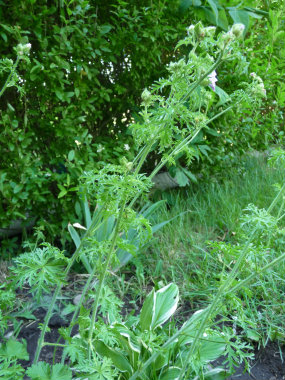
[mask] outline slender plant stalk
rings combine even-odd
[[[105,278],[107,271],[117,240],[119,233],[120,224],[122,219],[126,204],[126,200],[125,198],[122,202],[122,206],[121,206],[118,218],[116,222],[114,233],[112,240],[110,249],[105,261],[102,272],[99,282],[98,288],[95,301],[94,301],[91,319],[91,322],[89,330],[88,339],[88,346],[89,358],[91,357],[92,343],[92,339],[98,308],[102,290]]]
[[[261,268],[258,272],[253,273],[249,276],[247,277],[225,293],[225,295],[236,292],[243,287],[248,283],[254,279],[256,277],[267,270],[274,266],[278,263],[285,259],[285,253],[284,253],[266,265]]]
[[[49,308],[45,317],[44,323],[42,328],[38,342],[38,343],[34,358],[33,363],[37,363],[39,359],[40,353],[43,346],[45,334],[48,326],[49,321],[52,315],[53,310],[58,296],[62,287],[63,283],[59,283],[56,288],[53,295],[52,299],[51,299]],[[68,264],[64,272],[64,279],[67,276],[72,266],[79,256],[82,248],[86,240],[89,238],[95,223],[96,221],[95,218],[90,227],[87,231],[84,237],[81,241],[79,246],[78,247],[75,251]]]

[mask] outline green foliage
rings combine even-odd
[[[268,2],[268,7],[263,7],[263,18],[253,19],[244,40],[244,53],[250,60],[243,70],[235,71],[230,65],[219,75],[221,85],[227,84],[227,90],[236,89],[242,79],[252,72],[262,77],[266,94],[256,113],[252,115],[250,107],[242,113],[235,113],[231,112],[218,119],[213,126],[218,135],[207,134],[205,144],[216,153],[211,158],[211,162],[207,163],[207,158],[195,169],[208,175],[209,170],[217,176],[222,175],[224,169],[239,165],[239,157],[251,148],[258,150],[267,150],[271,144],[283,144],[284,135],[282,127],[284,123],[284,42],[284,3],[280,1]],[[260,7],[260,2],[250,2],[255,4]]]
[[[37,362],[39,363],[33,365],[27,370],[27,374],[31,379],[32,380],[72,380],[72,373],[70,369],[68,367],[61,364],[55,364],[51,367],[48,363],[42,362]]]
[[[245,34],[248,29],[250,25],[251,18],[261,18],[266,12],[262,10],[252,7],[252,2],[248,2],[251,6],[246,6],[245,2],[241,3],[232,1],[231,4],[222,0],[180,0],[180,12],[183,14],[187,13],[192,15],[196,18],[200,19],[209,23],[217,26],[223,30],[227,31],[230,23],[242,23],[245,27]]]
[[[226,307],[219,311],[225,318],[227,325],[232,324],[235,330],[242,332],[243,340],[256,342],[259,346],[266,345],[269,340],[276,340],[283,344],[285,320],[283,296],[284,292],[284,260],[264,273],[261,269],[267,266],[283,254],[284,248],[284,197],[284,193],[269,214],[267,210],[274,194],[280,191],[284,182],[284,151],[279,149],[271,151],[273,156],[266,160],[265,155],[246,155],[237,170],[227,173],[223,182],[212,181],[201,186],[183,190],[183,192],[168,194],[171,211],[161,210],[162,216],[157,215],[156,222],[164,218],[168,218],[182,210],[187,209],[191,211],[184,215],[175,224],[166,226],[162,232],[158,233],[157,240],[151,247],[151,255],[139,258],[144,270],[144,276],[156,283],[162,278],[166,281],[175,281],[179,286],[181,296],[192,308],[205,306],[212,299],[218,285],[225,281],[244,248],[247,240],[253,229],[256,229],[254,240],[247,248],[247,255],[238,275],[237,281],[233,283],[233,291],[229,290],[225,301]],[[236,292],[235,286],[250,276],[256,276]],[[252,201],[259,206],[247,205]],[[246,286],[250,283],[251,287]]]
[[[8,326],[8,322],[11,318],[11,313],[15,304],[16,295],[15,294],[15,289],[10,283],[9,285],[5,283],[0,285],[0,323],[1,321],[0,328],[0,336],[1,338],[4,334]]]
[[[12,380],[16,378],[20,380],[23,379],[24,374],[24,370],[20,364],[17,364],[17,360],[28,360],[29,356],[27,351],[26,344],[17,341],[13,339],[10,339],[6,342],[0,344],[0,378],[7,380]]]
[[[93,367],[88,363],[82,354],[86,348],[84,333],[84,328],[80,329],[81,334],[75,338],[69,338],[69,343],[65,350],[79,376],[90,374],[96,373],[101,379],[117,379],[119,375],[123,379],[130,379],[136,371],[140,370],[155,352],[156,359],[141,378],[148,378],[167,379],[175,374],[175,378],[179,377],[181,363],[189,345],[193,339],[192,335],[200,321],[200,314],[196,314],[182,329],[181,337],[170,344],[166,343],[176,333],[176,328],[167,322],[176,310],[178,302],[178,287],[174,284],[169,284],[155,292],[154,288],[144,302],[140,315],[136,317],[130,317],[124,322],[115,321],[107,326],[97,321],[93,339],[94,349],[97,353],[92,358]],[[207,373],[207,364],[224,354],[227,346],[231,346],[226,336],[208,328],[201,342],[197,356],[195,370],[197,374]],[[105,368],[105,373],[98,371],[100,366]],[[224,371],[222,379],[227,375]],[[84,320],[79,319],[79,324]],[[240,347],[238,342],[235,347]],[[222,373],[221,369],[215,370]]]
[[[21,287],[27,282],[31,288],[31,292],[39,299],[43,292],[48,293],[50,292],[50,288],[55,286],[56,284],[63,283],[65,279],[64,272],[64,266],[68,260],[58,249],[46,243],[44,248],[37,248],[32,252],[28,252],[21,255],[15,259],[15,266],[11,269],[14,275],[14,281]]]
[[[132,117],[131,112],[136,108],[142,89],[165,72],[165,63],[169,62],[172,50],[180,35],[184,32],[187,22],[177,11],[176,0],[164,3],[153,3],[147,0],[127,4],[120,0],[114,0],[110,2],[101,1],[95,5],[87,1],[54,1],[49,6],[37,2],[9,1],[9,6],[1,11],[0,18],[1,57],[6,57],[1,62],[3,84],[10,70],[12,74],[12,82],[23,92],[20,99],[14,88],[9,87],[1,101],[1,155],[6,158],[0,161],[0,190],[4,200],[1,204],[0,215],[1,226],[7,226],[15,219],[25,219],[27,212],[37,217],[52,241],[60,234],[63,245],[67,236],[60,233],[73,219],[73,207],[76,194],[78,178],[84,170],[93,170],[99,162],[117,164],[123,153],[130,158],[133,154],[130,137],[125,130]],[[17,73],[13,71],[13,63],[16,59],[12,46],[19,43],[23,46],[29,42],[31,44],[30,61],[20,59]]]

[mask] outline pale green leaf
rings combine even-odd
[[[106,357],[112,360],[113,364],[121,371],[124,372],[128,372],[130,375],[133,371],[133,370],[129,362],[124,355],[111,348],[110,348],[103,342],[99,340],[95,342],[95,349],[97,353],[101,356]]]
[[[150,328],[152,323],[152,319],[155,312],[155,300],[156,296],[155,291],[153,288],[152,290],[148,295],[145,300],[140,314],[140,324],[142,331],[151,329]]]
[[[174,380],[178,379],[181,371],[182,370],[178,367],[170,367],[160,375],[159,380]]]
[[[178,304],[179,296],[179,291],[177,285],[171,283],[156,292],[155,307],[154,314],[152,319],[152,323],[151,327],[154,329],[161,325],[165,322],[173,315],[176,310]]]

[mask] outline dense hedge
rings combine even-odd
[[[96,165],[100,161],[114,161],[120,157],[130,137],[124,132],[131,116],[131,112],[138,103],[142,89],[164,74],[166,63],[170,60],[176,41],[185,33],[186,21],[179,15],[176,1],[168,1],[167,5],[149,1],[132,1],[127,4],[121,0],[91,2],[87,1],[24,1],[12,0],[1,9],[0,20],[1,56],[16,59],[13,47],[20,42],[31,42],[30,64],[22,62],[19,68],[24,94],[21,98],[15,87],[8,89],[0,100],[2,119],[0,149],[2,158],[0,164],[0,179],[1,193],[4,199],[0,207],[0,224],[7,227],[12,219],[24,216],[26,211],[36,212],[43,220],[52,217],[56,223],[58,212],[65,215],[64,226],[73,213],[77,176],[88,166]],[[7,73],[1,74],[3,83]]]

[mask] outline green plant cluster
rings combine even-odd
[[[97,169],[84,172],[80,180],[80,192],[97,207],[92,217],[86,203],[85,210],[86,227],[76,223],[72,226],[85,231],[81,237],[69,228],[77,247],[71,258],[49,244],[44,244],[18,256],[11,270],[13,274],[11,279],[15,289],[27,283],[34,298],[38,299],[45,293],[53,292],[41,331],[33,363],[25,372],[32,380],[61,378],[67,380],[83,378],[109,380],[113,379],[146,380],[150,378],[163,380],[189,378],[223,379],[233,370],[233,366],[249,356],[246,351],[249,347],[239,341],[235,333],[228,329],[221,331],[215,328],[213,322],[232,287],[238,291],[254,278],[282,260],[285,254],[278,257],[259,271],[243,278],[239,277],[248,254],[248,248],[255,238],[262,239],[261,226],[274,224],[269,216],[266,224],[264,220],[283,195],[284,184],[266,213],[255,212],[254,216],[244,222],[249,228],[244,245],[234,265],[222,280],[211,303],[204,309],[197,312],[180,327],[166,322],[173,316],[178,304],[178,287],[172,283],[151,291],[147,297],[138,317],[121,320],[118,308],[121,304],[107,286],[111,271],[118,262],[118,248],[130,253],[136,252],[136,245],[141,246],[151,239],[152,231],[149,221],[134,209],[135,201],[150,190],[152,176],[168,163],[173,163],[177,155],[183,151],[189,161],[195,156],[189,145],[202,130],[209,128],[210,123],[232,109],[241,109],[249,104],[256,108],[265,95],[263,82],[258,75],[249,76],[239,89],[229,94],[229,99],[217,107],[216,88],[216,71],[229,61],[238,64],[240,55],[239,42],[244,30],[244,24],[235,24],[229,31],[217,34],[214,27],[204,27],[200,22],[189,27],[187,37],[178,43],[176,49],[186,45],[189,49],[186,56],[168,66],[169,76],[157,82],[142,94],[141,121],[131,124],[134,142],[139,152],[131,162],[122,157],[120,165],[102,165]],[[75,263],[80,260],[89,272],[79,302],[74,309],[70,327],[60,330],[65,343],[51,343],[45,340],[48,324],[68,275]],[[25,344],[10,338],[2,343],[0,349],[0,368],[6,378],[23,377],[24,373],[17,360],[27,357]],[[42,348],[47,345],[65,348],[60,364],[51,365],[39,360]],[[149,153],[156,151],[162,156],[160,161],[149,176],[140,173]],[[221,355],[226,355],[227,370],[208,365]],[[111,222],[111,228],[100,242],[97,238],[99,229]],[[80,325],[78,335],[71,339],[71,329],[76,324]],[[71,368],[63,364],[67,356]],[[15,350],[10,349],[17,344]],[[255,227],[250,227],[252,221]]]

